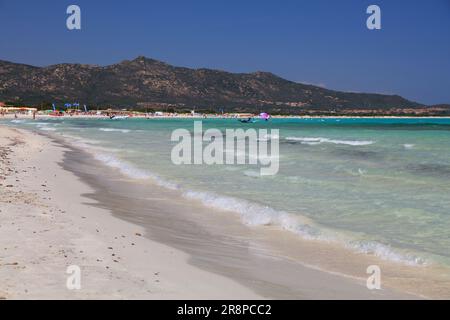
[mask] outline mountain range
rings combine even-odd
[[[77,102],[97,107],[184,111],[191,110],[235,112],[254,112],[265,111],[282,114],[325,113],[403,112],[427,110],[426,106],[397,95],[343,92],[331,90],[317,86],[292,82],[268,72],[236,73],[207,69],[193,69],[173,66],[163,62],[141,56],[133,60],[106,66],[79,64],[60,64],[43,67],[0,61],[0,101],[17,104],[38,105],[53,103]],[[429,110],[438,109],[450,109],[450,105],[441,107],[430,107]]]

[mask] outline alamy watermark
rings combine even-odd
[[[68,30],[81,30],[81,10],[80,6],[72,4],[68,6],[66,12],[69,16],[66,21],[66,26]],[[366,13],[370,15],[366,21],[366,25],[369,30],[381,30],[381,8],[377,5],[372,5],[367,6]]]
[[[370,290],[380,290],[381,288],[381,268],[377,265],[371,265],[366,269],[366,273],[370,275],[367,279],[366,284],[367,288]]]
[[[367,18],[366,25],[369,30],[381,30],[381,10],[379,6],[377,5],[371,5],[367,8],[366,13],[371,15]]]
[[[66,26],[68,30],[81,30],[81,10],[80,6],[72,4],[68,6],[66,12],[69,16],[66,21]],[[372,5],[367,6],[366,13],[370,15],[366,21],[366,25],[369,30],[381,30],[381,8],[377,5]]]
[[[67,266],[66,273],[70,275],[67,278],[66,282],[66,286],[68,290],[80,290],[81,288],[81,268],[76,265],[72,265],[68,267]]]
[[[69,7],[68,5],[66,12],[69,16],[66,21],[66,25],[68,30],[81,30],[81,10],[79,6],[77,5],[70,5]]]
[[[177,129],[172,132],[171,139],[172,142],[178,142],[173,148],[171,154],[171,160],[176,165],[200,165],[204,164],[209,165],[256,165],[260,167],[260,175],[265,176],[278,174],[279,168],[279,129],[273,129],[269,130],[265,129],[226,129],[224,133],[218,129],[209,129],[203,132],[202,121],[195,121],[193,136],[188,129]]]

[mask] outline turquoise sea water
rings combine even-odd
[[[50,134],[62,135],[91,153],[99,160],[134,179],[151,179],[164,187],[178,190],[187,198],[202,201],[205,205],[227,210],[241,216],[243,223],[256,225],[275,224],[304,238],[338,242],[357,251],[374,254],[382,258],[409,264],[419,264],[437,261],[450,265],[450,119],[274,119],[269,122],[257,122],[253,124],[242,124],[235,120],[215,119],[203,119],[203,129],[214,128],[263,128],[280,130],[279,140],[280,148],[280,170],[276,176],[259,176],[259,168],[251,165],[175,166],[169,157],[174,143],[169,140],[173,129],[184,128],[193,131],[193,119],[129,119],[121,121],[101,120],[53,119],[33,121],[29,120],[5,121],[10,125],[36,129]]]

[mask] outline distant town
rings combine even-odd
[[[242,112],[216,112],[207,109],[203,110],[176,110],[175,106],[168,105],[164,108],[156,109],[160,105],[146,108],[146,110],[130,108],[90,107],[83,105],[82,107],[70,105],[62,105],[58,107],[54,105],[43,104],[40,106],[32,106],[12,104],[5,102],[0,102],[0,116],[4,117],[7,116],[33,116],[31,117],[42,116],[59,117],[66,116],[70,117],[83,116],[92,116],[103,117],[117,115],[132,117],[201,117],[205,118],[209,117],[222,118],[241,118],[254,117],[258,113]],[[317,110],[303,109],[303,112],[293,115],[278,113],[271,113],[271,117],[375,117],[379,116],[392,117],[426,117],[430,116],[439,117],[445,117],[450,116],[450,105],[439,105],[427,107],[406,109],[404,108],[379,109],[355,109],[333,110]]]

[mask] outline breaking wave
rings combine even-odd
[[[109,128],[99,128],[99,131],[108,132],[117,132],[124,133],[128,133],[132,130],[125,129],[121,129]]]
[[[291,141],[297,141],[303,144],[314,145],[318,145],[324,143],[341,144],[339,145],[361,146],[370,145],[376,142],[372,141],[368,141],[350,140],[338,140],[326,138],[318,137],[317,138],[313,137],[314,138],[308,137],[286,137],[286,140]]]

